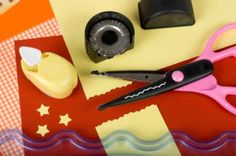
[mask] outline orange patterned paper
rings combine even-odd
[[[0,34],[0,41],[2,41],[16,34],[32,27],[53,17],[54,17],[53,13],[48,0],[21,0],[21,1],[9,10],[0,16],[0,27],[1,25]]]

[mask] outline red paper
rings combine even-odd
[[[143,100],[134,103],[113,108],[103,111],[98,111],[97,106],[140,87],[144,86],[146,84],[137,83],[121,88],[113,90],[109,93],[86,100],[83,90],[80,83],[71,96],[65,99],[60,100],[51,98],[47,96],[34,86],[23,74],[20,65],[20,58],[18,50],[20,46],[30,46],[39,49],[44,52],[54,52],[71,61],[62,36],[57,37],[53,37],[21,41],[17,41],[15,45],[16,49],[16,56],[18,79],[23,131],[26,135],[36,139],[43,139],[40,135],[36,134],[37,126],[47,124],[50,131],[45,137],[46,139],[60,130],[71,129],[76,131],[83,136],[92,139],[99,139],[95,129],[95,127],[105,121],[115,119],[127,113],[140,110],[151,104],[157,104],[170,130],[178,130],[186,133],[196,140],[205,141],[211,139],[226,130],[236,130],[236,117],[228,112],[213,100],[211,98],[198,94],[173,91]],[[236,59],[228,59],[215,64],[215,74],[219,80],[220,84],[236,86],[236,74],[232,74],[235,70],[236,66]],[[59,124],[59,115],[65,115],[67,112],[72,120],[67,127],[63,125]],[[50,106],[49,115],[41,117],[37,111],[41,104]],[[57,153],[57,155],[69,155],[68,151],[64,150]],[[230,98],[230,101],[236,104],[236,98]],[[32,155],[32,152],[26,152],[26,155]],[[81,156],[86,154],[80,153]]]

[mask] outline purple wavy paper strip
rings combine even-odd
[[[175,142],[182,145],[188,150],[199,152],[213,152],[223,148],[228,142],[232,142],[236,145],[236,131],[225,131],[220,135],[208,141],[197,141],[193,139],[188,135],[183,132],[177,131],[173,131],[161,137],[160,139],[151,141],[145,141],[141,140],[132,134],[126,131],[116,131],[112,133],[108,136],[100,141],[101,140],[91,140],[84,137],[80,135],[74,131],[62,131],[57,133],[53,136],[47,139],[41,140],[35,140],[23,134],[16,130],[5,130],[0,132],[0,145],[5,143],[8,141],[14,141],[21,145],[25,149],[33,151],[49,150],[65,142],[69,142],[71,144],[79,150],[93,153],[94,152],[103,152],[105,148],[112,147],[116,141],[123,141],[127,143],[134,149],[142,151],[157,151],[165,148],[168,144],[173,143],[172,137],[174,138]],[[101,141],[102,141],[104,146],[102,146]]]

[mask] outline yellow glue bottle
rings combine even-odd
[[[75,67],[68,61],[62,57],[54,53],[50,52],[45,52],[43,53],[38,49],[24,46],[19,49],[22,60],[21,61],[21,67],[25,76],[39,89],[44,93],[51,97],[60,99],[68,97],[73,92],[74,88],[76,88],[78,81],[77,73]]]

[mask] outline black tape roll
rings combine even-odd
[[[132,24],[130,20],[125,16],[119,13],[110,11],[108,12],[103,12],[98,14],[91,18],[86,27],[85,34],[85,41],[87,53],[92,60],[97,63],[104,60],[109,59],[117,55],[121,54],[134,47],[134,29]]]

